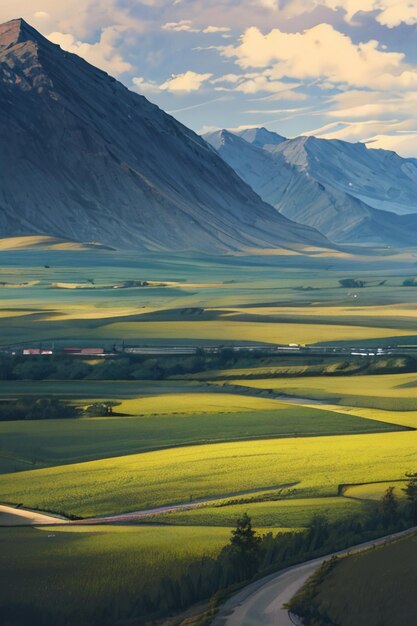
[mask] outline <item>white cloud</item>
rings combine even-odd
[[[263,92],[275,94],[276,99],[303,100],[307,97],[304,94],[292,91],[300,86],[300,83],[286,83],[281,81],[269,80],[270,71],[267,70],[261,73],[257,72],[238,74],[231,73],[224,75],[211,81],[211,84],[221,86],[215,87],[215,91],[229,91],[238,92],[251,95]]]
[[[231,31],[231,28],[227,27],[209,26],[207,26],[202,32],[206,34],[217,33],[227,33]]]
[[[235,58],[239,66],[244,69],[253,68],[271,68],[270,78],[277,80],[287,77],[302,80],[316,80],[328,87],[344,85],[351,87],[390,89],[415,89],[417,85],[417,70],[407,65],[404,53],[381,51],[378,41],[374,40],[359,44],[355,44],[350,37],[338,31],[329,24],[320,24],[303,32],[293,33],[284,32],[277,28],[264,36],[258,28],[250,27],[242,36],[240,42],[236,47],[228,46],[223,48],[222,54],[229,58]]]
[[[272,0],[256,0],[259,4],[273,9],[274,8],[289,17],[293,17],[299,15],[304,12],[310,12],[315,8],[320,6],[329,8],[333,10],[344,10],[346,21],[352,21],[358,13],[375,13],[375,19],[381,24],[391,28],[399,25],[402,23],[412,25],[417,23],[417,0],[291,0],[282,7],[278,1]]]
[[[167,31],[184,32],[190,32],[197,33],[201,30],[194,28],[191,20],[182,20],[178,22],[169,22],[162,25],[162,29]]]
[[[44,11],[38,11],[34,13],[34,17],[38,19],[45,20],[47,20],[51,18],[50,14]]]
[[[135,89],[140,93],[160,93],[160,86],[154,81],[148,81],[144,78],[140,76],[132,78],[132,83]]]
[[[246,94],[256,94],[260,92],[267,92],[275,94],[282,99],[291,100],[303,100],[307,97],[301,93],[292,91],[291,86],[280,81],[272,81],[262,74],[258,76],[244,81],[237,85],[234,90]]]
[[[161,90],[165,90],[174,93],[183,92],[188,93],[197,91],[201,88],[202,84],[212,77],[212,73],[198,73],[189,70],[181,74],[174,75],[166,81],[160,86]]]
[[[162,25],[161,29],[166,31],[181,32],[199,33],[210,34],[215,34],[219,33],[224,35],[230,32],[231,28],[224,26],[212,26],[210,25],[204,28],[199,28],[195,26],[191,20],[181,20],[177,22],[168,22]]]
[[[112,75],[117,76],[133,69],[130,63],[125,61],[117,48],[120,42],[122,34],[117,27],[108,27],[102,31],[99,42],[91,44],[76,40],[74,36],[68,33],[55,32],[51,33],[48,37],[52,42],[59,45],[65,50],[79,55],[89,62]]]
[[[213,83],[211,84],[226,83],[236,83],[242,80],[242,79],[245,75],[243,76],[238,74],[230,73],[225,75],[224,75],[215,79],[211,81]],[[258,74],[252,74],[252,76],[256,76]]]
[[[377,18],[380,23],[391,28],[399,25],[402,23],[413,25],[417,23],[417,0],[406,0],[404,1],[388,3],[391,6],[388,6],[379,14]]]

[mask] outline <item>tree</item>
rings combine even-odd
[[[252,527],[251,519],[246,512],[242,517],[238,519],[236,527],[232,532],[232,536],[230,541],[233,546],[245,552],[250,552],[257,549],[259,545],[260,539],[256,534]]]
[[[232,535],[230,541],[230,546],[232,550],[233,559],[236,563],[236,567],[241,571],[243,578],[250,578],[256,571],[259,563],[261,539],[252,528],[252,524],[249,516],[246,512],[242,517],[237,520],[236,528],[232,531]]]
[[[417,473],[408,472],[410,473],[406,473],[406,476],[409,480],[406,486],[403,490],[409,503],[411,508],[411,512],[413,523],[417,523]]]
[[[398,516],[398,501],[396,496],[394,492],[394,487],[390,486],[385,492],[382,498],[381,505],[382,503],[382,515],[384,520],[388,525],[392,525],[396,520]]]

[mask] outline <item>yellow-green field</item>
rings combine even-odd
[[[393,425],[380,420],[364,419],[353,414],[346,415],[317,407],[300,407],[278,401],[247,396],[217,393],[168,394],[169,387],[165,388],[165,393],[157,393],[158,385],[153,385],[154,394],[126,400],[118,399],[119,404],[113,409],[121,415],[88,418],[20,421],[0,421],[0,473],[7,473],[15,471],[118,456],[153,450],[196,444],[216,443],[222,441],[261,439],[267,437],[274,438],[372,432],[389,432],[401,429],[402,425]],[[90,384],[89,388],[97,391],[102,387]],[[77,405],[84,405],[85,400],[78,400]],[[125,390],[129,394],[129,384]],[[60,385],[68,391],[67,386]]]
[[[356,326],[313,324],[301,324],[253,322],[228,322],[222,321],[174,322],[167,323],[161,322],[117,322],[109,324],[97,331],[97,336],[103,339],[121,336],[127,339],[141,337],[145,340],[150,339],[170,338],[202,340],[237,341],[241,340],[274,344],[286,344],[294,342],[305,344],[317,343],[327,341],[340,341],[348,338],[354,341],[372,338],[376,339],[397,336],[415,335],[417,331],[417,322],[415,329],[404,330],[395,326],[384,328],[372,328]]]
[[[210,505],[187,511],[166,513],[151,517],[150,521],[168,524],[180,525],[234,526],[237,519],[247,512],[250,516],[254,525],[258,527],[270,527],[286,529],[306,527],[316,515],[324,516],[331,521],[350,516],[361,515],[364,511],[364,505],[358,500],[342,497],[336,497],[316,498],[312,497],[303,499],[291,498],[276,501],[248,502],[241,504],[226,504],[214,506]]]
[[[115,253],[41,238],[0,242],[0,321],[1,347],[12,347],[0,356],[0,402],[49,396],[84,407],[93,402],[115,401],[114,416],[60,419],[0,421],[0,502],[87,517],[124,513],[176,504],[191,504],[197,507],[146,518],[151,525],[0,529],[0,610],[12,610],[24,595],[31,620],[11,622],[11,626],[50,623],[92,624],[91,614],[113,602],[114,623],[131,618],[135,598],[158,586],[163,576],[174,578],[205,555],[216,555],[228,541],[237,517],[248,511],[260,532],[303,531],[318,514],[332,521],[364,515],[392,484],[400,497],[405,472],[417,471],[417,368],[413,356],[353,361],[348,353],[341,358],[245,354],[228,353],[217,367],[201,366],[201,353],[177,358],[173,373],[166,357],[148,354],[146,368],[140,358],[124,353],[111,360],[90,359],[84,379],[74,365],[67,375],[43,374],[41,365],[33,376],[24,358],[10,354],[24,346],[90,346],[121,350],[122,346],[216,346],[222,353],[222,347],[327,343],[373,347],[417,342],[417,290],[401,284],[416,271],[414,252],[369,254],[365,272],[362,253],[344,252],[331,257],[312,251],[306,264],[301,254],[218,258]],[[341,288],[339,281],[350,277],[368,281],[370,286],[359,290]],[[116,369],[117,375],[99,378],[101,363]],[[8,358],[20,361],[8,377]],[[146,281],[147,286],[124,288],[130,282]],[[87,606],[91,609],[71,615],[72,607]],[[383,373],[394,366],[409,373]],[[117,369],[126,360],[135,367]],[[373,374],[362,374],[370,363]]]
[[[250,490],[274,488],[284,484],[296,483],[299,496],[337,495],[339,484],[367,482],[401,479],[406,472],[417,465],[417,436],[415,432],[395,432],[384,434],[371,434],[273,440],[218,444],[159,451],[83,463],[2,475],[0,479],[0,501],[19,503],[44,510],[64,511],[83,516],[90,516],[151,508],[167,504],[187,502],[191,496],[195,500],[244,493]]]
[[[271,390],[277,394],[281,393],[305,399],[318,400],[331,403],[335,401],[340,404],[386,410],[396,412],[417,410],[417,373],[408,374],[355,376],[320,377],[296,378],[274,378],[250,380],[232,380],[230,384],[241,385],[252,389],[263,390]]]

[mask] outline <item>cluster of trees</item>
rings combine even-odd
[[[156,585],[150,581],[148,587],[136,597],[110,598],[100,611],[90,615],[88,605],[77,606],[77,602],[66,608],[57,607],[53,615],[48,615],[39,608],[39,613],[34,617],[33,607],[27,609],[23,604],[10,608],[5,623],[16,624],[36,623],[40,626],[49,626],[52,622],[68,626],[76,623],[82,626],[111,626],[128,623],[137,624],[163,623],[159,620],[186,610],[192,605],[203,601],[208,603],[207,620],[199,622],[201,626],[210,624],[220,602],[228,595],[251,581],[299,563],[395,532],[412,527],[417,523],[417,473],[410,473],[404,489],[406,500],[398,501],[393,489],[388,489],[379,503],[375,503],[366,516],[346,518],[332,523],[322,517],[315,517],[305,532],[283,533],[275,536],[271,533],[259,537],[252,527],[251,518],[246,514],[238,520],[229,542],[216,558],[206,557],[190,565],[181,576],[164,578]],[[315,617],[309,613],[310,602],[304,602],[304,614],[300,599],[295,598],[299,605],[291,604],[291,610],[302,617],[306,624],[313,626]]]
[[[344,279],[339,279],[339,283],[342,288],[350,288],[357,289],[364,288],[370,286],[383,286],[386,282],[386,280],[380,281],[366,281],[359,279],[349,278]]]
[[[228,545],[222,550],[217,559],[205,558],[189,567],[185,574],[177,580],[167,578],[162,581],[159,590],[149,590],[140,600],[137,606],[140,615],[166,615],[172,612],[184,610],[193,604],[211,598],[211,605],[214,611],[219,601],[226,595],[243,584],[298,563],[302,562],[395,532],[407,529],[417,524],[417,473],[408,473],[408,481],[404,489],[406,501],[399,502],[392,487],[388,489],[381,500],[372,507],[367,515],[363,517],[358,516],[331,522],[320,516],[314,518],[306,531],[281,534],[275,536],[271,533],[260,537],[253,530],[250,518],[246,514],[239,520]]]
[[[57,419],[78,417],[81,411],[76,407],[57,398],[53,397],[20,397],[15,400],[0,402],[0,421],[31,420]]]
[[[186,357],[169,356],[151,357],[143,355],[131,355],[123,354],[116,358],[108,360],[104,359],[99,363],[93,363],[88,359],[81,359],[58,354],[49,357],[45,356],[24,357],[0,354],[0,380],[43,380],[48,379],[71,380],[161,380],[171,376],[197,373],[210,369],[221,369],[234,366],[238,359],[247,358],[253,359],[262,358],[265,354],[246,352],[237,354],[234,350],[225,348],[217,353],[207,353],[200,349],[197,354]]]
[[[397,498],[393,487],[388,488],[384,495],[378,508],[381,521],[387,532],[399,531],[417,524],[417,473],[407,473],[408,482],[403,490],[406,498],[406,505],[402,506]],[[324,614],[314,601],[317,589],[333,568],[340,562],[338,558],[334,557],[324,563],[305,586],[291,600],[288,607],[294,614],[302,618],[303,623],[307,626],[332,626],[333,622]]]

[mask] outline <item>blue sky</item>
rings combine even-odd
[[[0,0],[0,22],[22,16],[53,41],[114,75],[130,88],[136,90],[198,132],[219,128],[263,126],[287,136],[308,134],[351,141],[367,141],[372,146],[393,149],[404,155],[417,155],[417,0],[187,0],[22,0]]]

